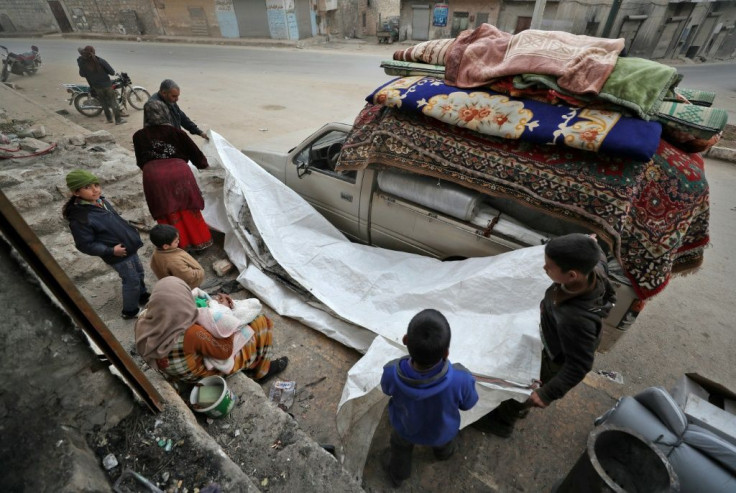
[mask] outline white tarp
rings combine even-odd
[[[406,351],[400,341],[412,316],[426,307],[438,309],[447,317],[452,329],[450,361],[460,362],[476,374],[518,383],[522,388],[538,377],[541,349],[538,329],[540,300],[550,281],[543,272],[543,247],[526,248],[498,256],[445,262],[417,255],[351,243],[304,200],[215,133],[211,132],[206,152],[211,160],[222,165],[226,172],[222,197],[206,197],[206,222],[226,233],[226,251],[241,272],[239,281],[280,314],[297,319],[340,342],[367,354],[350,370],[338,413],[338,428],[354,455],[346,459],[347,469],[360,476],[372,434],[384,405],[378,385],[383,364]],[[462,419],[467,425],[508,397],[524,400],[529,390],[480,384],[481,403]],[[278,282],[264,272],[277,272],[279,278],[294,280],[294,284]],[[359,427],[363,432],[353,433]]]

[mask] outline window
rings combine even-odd
[[[344,132],[333,130],[319,137],[295,156],[294,160],[294,164],[298,166],[304,166],[311,171],[315,171],[333,176],[351,183],[355,183],[357,171],[335,171],[335,167],[338,162],[343,143],[346,137]]]

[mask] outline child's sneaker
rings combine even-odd
[[[140,312],[140,310],[136,310],[135,312],[128,312],[124,311],[121,313],[121,317],[125,320],[129,320],[132,319],[137,318]]]
[[[448,444],[443,447],[433,448],[433,452],[436,459],[440,461],[445,461],[450,459],[455,453],[457,449],[457,440],[455,439]]]

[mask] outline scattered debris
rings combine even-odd
[[[142,485],[147,487],[150,492],[155,493],[163,493],[163,491],[150,481],[140,474],[127,468],[120,476],[113,486],[113,491],[118,492],[128,491],[127,487],[125,490],[121,489],[122,482],[129,477],[132,478]]]
[[[106,470],[110,470],[118,466],[118,461],[114,454],[111,453],[104,457],[103,461],[103,465]]]
[[[115,143],[115,138],[107,131],[103,130],[99,130],[90,134],[85,137],[86,144],[97,144],[111,142]]]
[[[225,259],[220,259],[212,263],[212,267],[216,275],[220,277],[224,276],[232,270],[234,266],[229,260]]]
[[[269,394],[269,400],[277,405],[281,409],[287,412],[293,404],[296,394],[296,381],[285,381],[277,380],[272,385]]]
[[[597,370],[596,373],[608,379],[620,384],[624,384],[623,375],[620,373],[615,371],[601,370]]]

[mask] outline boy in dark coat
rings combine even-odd
[[[123,302],[122,319],[134,319],[139,313],[139,304],[145,304],[150,297],[144,282],[144,270],[136,251],[143,245],[139,234],[135,228],[117,214],[110,203],[101,194],[101,189],[98,178],[88,171],[78,169],[70,172],[66,178],[67,185],[73,194],[64,207],[62,213],[67,220],[77,249],[86,254],[99,257],[119,273],[123,286]]]
[[[389,404],[389,413],[392,430],[390,441],[390,455],[387,467],[388,473],[394,486],[398,486],[410,476],[412,452],[415,444],[431,446],[437,459],[446,460],[452,456],[456,448],[454,440],[460,430],[460,410],[470,410],[478,401],[474,377],[460,364],[451,364],[448,360],[451,332],[449,324],[444,316],[436,310],[427,309],[414,316],[402,341],[407,347],[409,355],[385,364],[381,381],[382,391],[391,397]]]
[[[543,345],[541,372],[542,386],[533,391],[526,403],[510,400],[505,401],[497,408],[472,425],[478,429],[504,437],[511,436],[516,420],[530,407],[545,408],[553,401],[561,398],[571,389],[580,383],[593,366],[595,352],[600,342],[602,322],[615,304],[615,291],[609,280],[605,258],[594,237],[583,234],[569,234],[551,240],[545,247],[545,271],[553,283],[547,290],[540,305],[541,315],[540,325]]]

